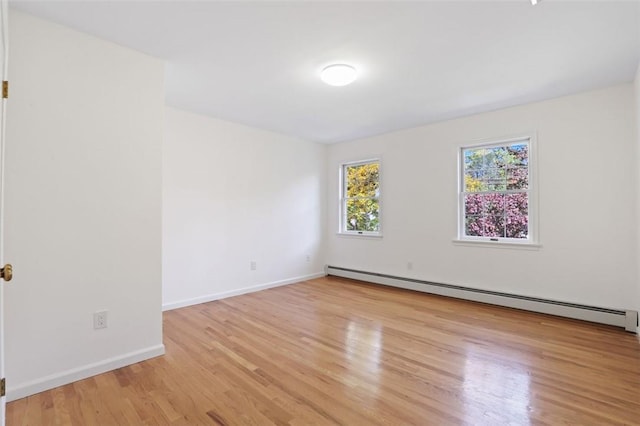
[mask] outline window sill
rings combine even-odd
[[[339,237],[345,237],[349,238],[354,237],[354,238],[373,239],[380,239],[382,238],[382,234],[362,234],[354,233],[338,232],[335,234]]]
[[[530,250],[540,250],[542,247],[542,245],[534,243],[520,243],[508,242],[475,240],[469,240],[455,239],[451,241],[455,245],[461,246],[476,247],[486,247],[502,249]]]

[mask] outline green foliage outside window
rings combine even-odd
[[[380,210],[379,207],[380,182],[379,177],[379,162],[372,162],[370,163],[344,166],[343,172],[344,186],[344,228],[346,231],[367,232],[378,232],[380,228],[379,217]]]

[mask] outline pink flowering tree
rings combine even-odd
[[[487,148],[464,149],[464,197],[465,235],[470,236],[496,237],[522,239],[528,237],[528,144],[523,141],[509,145]]]

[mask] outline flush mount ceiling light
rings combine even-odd
[[[326,67],[322,70],[321,75],[321,79],[326,83],[333,86],[343,86],[347,85],[351,83],[355,80],[357,76],[357,72],[355,68],[349,65],[343,64],[334,64]]]
[[[539,4],[537,3],[541,0],[531,0],[531,4],[534,5]]]

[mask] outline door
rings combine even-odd
[[[7,101],[3,83],[0,111],[0,265],[4,265],[3,250],[3,245],[4,231],[3,227],[4,217],[4,204],[3,200],[4,188],[4,157],[5,136],[6,114],[6,105]],[[8,0],[0,0],[0,25],[1,29],[0,34],[0,70],[2,83],[7,80],[8,68]],[[1,384],[4,384],[5,373],[4,368],[4,312],[3,308],[4,300],[4,282],[0,279],[0,376]],[[0,392],[0,422],[0,426],[5,426],[5,411],[6,399],[4,392]],[[10,279],[10,270],[3,267],[0,274],[5,279]],[[3,391],[5,386],[0,386]]]

